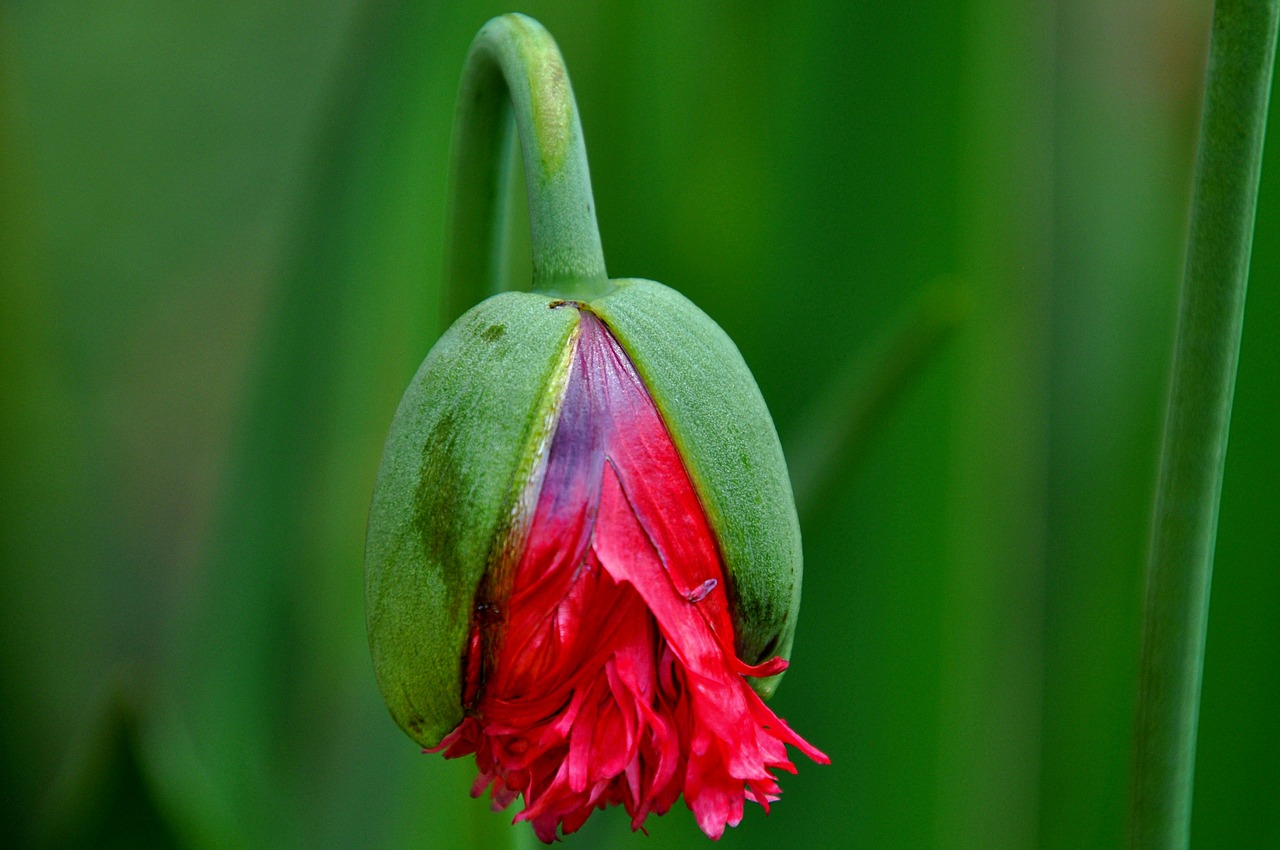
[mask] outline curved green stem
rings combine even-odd
[[[596,217],[581,126],[567,71],[554,39],[537,21],[517,13],[491,19],[475,37],[463,70],[453,140],[450,207],[446,251],[445,288],[451,320],[478,301],[500,290],[501,252],[503,248],[503,204],[512,171],[507,150],[512,113],[521,147],[529,202],[534,289],[567,298],[590,299],[606,292],[608,283]]]
[[[1132,848],[1182,848],[1188,845],[1197,723],[1212,564],[1229,423],[1238,356],[1280,0],[1219,0],[1214,11],[1204,111],[1193,193],[1191,224],[1148,567],[1129,835]]]

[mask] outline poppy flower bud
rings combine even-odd
[[[523,797],[522,813],[544,842],[577,829],[594,808],[622,804],[638,830],[649,813],[663,814],[682,794],[705,834],[715,838],[742,818],[744,799],[768,806],[780,793],[773,770],[794,771],[785,744],[819,762],[828,760],[764,706],[787,663],[800,598],[801,554],[798,525],[782,452],[764,401],[735,346],[713,321],[675,291],[650,281],[620,280],[602,296],[582,303],[515,291],[491,297],[465,314],[434,346],[404,396],[391,427],[372,502],[366,556],[368,631],[379,685],[397,723],[421,746],[455,757],[474,753],[480,771],[473,793],[491,787],[495,807]]]

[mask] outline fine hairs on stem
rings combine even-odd
[[[451,179],[445,266],[445,290],[450,322],[473,304],[500,289],[499,228],[504,226],[503,206],[511,170],[504,145],[512,116],[524,164],[530,217],[533,278],[531,288],[569,299],[588,299],[609,289],[582,131],[567,71],[555,41],[539,23],[521,14],[508,14],[490,21],[474,38],[462,75],[452,148]]]
[[[1218,0],[1214,12],[1202,122],[1193,193],[1191,221],[1148,564],[1128,840],[1131,848],[1185,848],[1189,841],[1195,747],[1213,555],[1230,416],[1237,367],[1280,0]]]

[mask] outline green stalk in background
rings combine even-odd
[[[933,845],[958,850],[1020,850],[1037,845],[1042,790],[1040,786],[1044,681],[1047,479],[1050,288],[1052,283],[1053,188],[1052,149],[1053,15],[1049,4],[1019,0],[984,0],[970,4],[963,27],[964,113],[960,145],[959,274],[970,288],[973,320],[956,333],[956,386],[947,501],[948,555],[940,572],[941,618],[938,778]]]
[[[483,298],[500,291],[508,219],[506,202],[513,163],[508,149],[513,112],[525,169],[532,244],[533,288],[570,298],[592,298],[608,289],[581,125],[566,69],[555,41],[539,23],[521,14],[509,14],[492,20],[478,33],[470,49],[460,85],[452,153],[450,199],[446,239],[445,295],[450,322]]]
[[[1149,556],[1131,800],[1129,841],[1132,848],[1180,848],[1188,845],[1196,734],[1211,572],[1230,415],[1237,366],[1268,101],[1274,58],[1280,0],[1221,0],[1215,6],[1184,282]]]

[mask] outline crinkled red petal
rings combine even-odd
[[[664,814],[682,793],[703,832],[714,839],[741,820],[746,798],[766,807],[781,794],[773,770],[795,771],[784,746],[790,743],[817,762],[829,761],[768,709],[742,676],[776,674],[787,666],[779,657],[752,668],[737,658],[721,560],[701,504],[660,415],[626,354],[600,320],[585,310],[532,521],[508,588],[492,588],[467,666],[470,687],[479,694],[467,717],[437,748],[451,758],[474,753],[480,773],[472,793],[491,788],[495,807],[504,807],[521,795],[526,805],[515,819],[529,821],[539,838],[548,842],[578,829],[594,809],[622,804],[639,830],[649,814]],[[484,643],[484,681],[478,681],[480,644]]]

